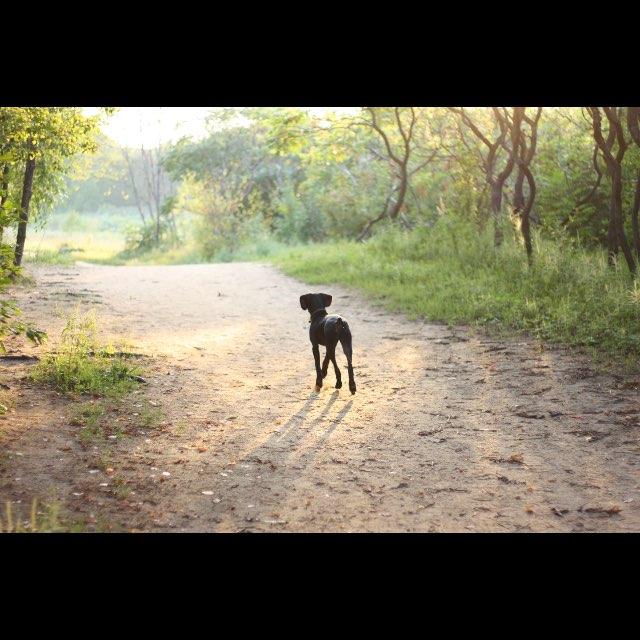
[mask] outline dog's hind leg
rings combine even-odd
[[[340,369],[338,367],[335,355],[335,347],[331,354],[331,360],[333,364],[336,378],[335,388],[339,390],[342,386],[341,375]]]
[[[346,322],[343,322],[339,332],[339,338],[345,355],[347,359],[347,363],[349,382],[349,389],[352,395],[356,393],[356,387],[352,363],[352,337],[350,331]]]
[[[329,363],[331,361],[335,362],[335,349],[338,342],[338,337],[337,333],[332,333],[334,334],[327,336],[325,333],[326,348],[326,352],[324,360],[322,366],[322,377],[324,378],[327,376]]]

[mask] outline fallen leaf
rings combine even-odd
[[[587,507],[583,505],[578,510],[579,512],[590,513],[600,513],[610,515],[614,515],[620,513],[621,509],[619,506],[615,505],[608,507],[595,506],[591,507]]]

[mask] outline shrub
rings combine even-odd
[[[61,391],[66,392],[90,393],[99,395],[120,396],[137,386],[140,371],[139,367],[130,365],[126,358],[117,355],[113,346],[99,344],[97,337],[97,324],[94,312],[82,314],[76,311],[70,317],[62,333],[58,351],[46,355],[34,368],[31,374],[33,380],[52,384]]]

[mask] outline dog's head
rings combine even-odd
[[[303,310],[308,310],[311,314],[320,309],[323,309],[331,305],[332,299],[331,295],[323,293],[317,293],[315,294],[310,293],[300,296],[300,305]]]

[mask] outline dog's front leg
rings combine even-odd
[[[313,354],[315,363],[316,373],[316,387],[315,389],[318,393],[322,387],[322,372],[320,364],[320,353],[318,344],[313,344],[312,349]]]

